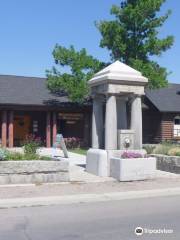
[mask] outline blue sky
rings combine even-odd
[[[53,64],[52,52],[53,48],[56,43],[67,47],[72,44],[76,49],[80,49],[84,47],[88,50],[88,53],[104,61],[109,60],[109,54],[106,50],[99,47],[100,35],[94,24],[94,20],[111,19],[109,11],[112,4],[118,4],[121,0],[31,0],[27,1],[21,0],[0,0],[0,74],[11,74],[29,76],[45,76],[45,70],[51,68]],[[167,0],[162,9],[163,14],[168,7],[173,11],[171,16],[160,32],[160,36],[165,36],[172,33],[175,37],[175,42],[172,48],[161,56],[158,60],[160,64],[168,68],[172,73],[169,77],[169,81],[174,82],[180,82],[180,31],[178,26],[180,23],[180,13],[179,15],[180,4],[180,0]]]

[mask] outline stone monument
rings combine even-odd
[[[112,155],[114,156],[124,149],[142,150],[142,115],[141,96],[144,95],[144,87],[149,82],[147,78],[143,77],[141,73],[123,63],[116,61],[110,65],[94,75],[94,77],[88,82],[91,90],[91,95],[93,99],[92,128],[92,148],[88,150],[87,157],[87,165],[86,167],[87,171],[100,176],[109,176],[109,160]]]

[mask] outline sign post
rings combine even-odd
[[[58,146],[58,144],[63,151],[64,155],[65,159],[66,158],[70,157],[68,155],[68,153],[64,139],[62,134],[57,134],[56,137],[56,141],[55,145]]]

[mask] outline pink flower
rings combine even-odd
[[[125,159],[126,158],[141,158],[144,156],[142,154],[135,152],[126,151],[122,153],[124,154],[121,155],[121,158]]]

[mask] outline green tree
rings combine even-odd
[[[158,38],[158,29],[162,26],[169,16],[171,12],[169,9],[164,16],[159,16],[159,12],[161,7],[165,0],[128,0],[121,2],[121,6],[113,5],[111,9],[111,13],[116,19],[109,21],[101,21],[95,24],[100,32],[102,36],[100,43],[100,47],[109,49],[112,60],[119,60],[129,65],[142,72],[145,76],[149,78],[149,87],[154,88],[164,87],[167,83],[167,76],[168,74],[166,68],[161,67],[158,63],[152,60],[152,56],[159,56],[165,51],[171,47],[173,43],[173,36],[168,36],[162,39]]]
[[[62,72],[58,71],[54,66],[51,71],[47,71],[47,80],[48,78],[47,84],[49,89],[53,92],[57,93],[62,91],[66,93],[72,101],[77,102],[82,102],[88,95],[89,91],[87,81],[97,72],[105,66],[105,64],[101,62],[89,55],[88,56],[85,49],[79,50],[81,51],[76,51],[72,45],[69,49],[58,45],[56,45],[53,51],[53,55],[56,64],[60,66]],[[62,71],[62,67],[66,67],[67,72]]]
[[[170,10],[163,16],[159,16],[159,12],[162,5],[166,0],[127,0],[121,2],[120,6],[113,5],[111,9],[111,13],[116,19],[109,21],[99,21],[96,25],[102,36],[100,43],[101,48],[106,48],[110,51],[111,61],[119,60],[142,72],[142,74],[149,79],[149,88],[155,88],[164,87],[168,83],[167,79],[168,73],[166,69],[162,67],[156,62],[152,60],[152,56],[159,56],[171,47],[174,41],[173,36],[168,36],[162,39],[158,38],[158,31],[170,15]],[[55,92],[66,92],[71,100],[77,102],[82,102],[88,95],[89,91],[87,82],[93,75],[107,65],[104,63],[87,54],[85,49],[78,51],[75,50],[73,46],[67,48],[57,45],[56,45],[53,51],[53,55],[56,65],[60,67],[60,71],[54,66],[51,71],[47,71],[47,84],[49,89]],[[65,66],[66,73],[64,70]]]

